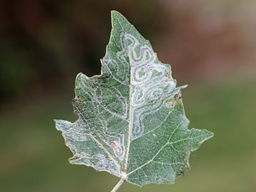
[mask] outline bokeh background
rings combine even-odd
[[[191,122],[190,127],[205,128],[214,132],[215,136],[203,144],[198,151],[192,153],[190,160],[192,170],[176,180],[175,185],[147,185],[141,188],[125,183],[119,192],[132,191],[137,192],[174,191],[207,192],[226,191],[239,192],[243,191],[250,192],[256,191],[256,143],[255,139],[256,129],[256,1],[250,0],[127,0],[120,1],[100,0],[0,0],[0,171],[0,192],[27,192],[110,191],[119,179],[104,172],[97,172],[93,169],[85,166],[70,165],[67,160],[72,154],[66,146],[60,133],[55,129],[53,119],[64,119],[73,121],[77,118],[72,112],[71,100],[74,96],[74,80],[77,73],[82,72],[89,76],[100,73],[100,60],[104,55],[109,38],[111,26],[110,21],[110,10],[118,10],[137,28],[144,37],[150,40],[161,61],[172,65],[173,77],[178,80],[178,85],[190,84],[182,93],[187,116]]]

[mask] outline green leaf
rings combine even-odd
[[[73,123],[62,120],[56,120],[56,128],[61,131],[67,145],[74,154],[69,163],[90,166],[99,171],[106,171],[126,181],[140,186],[151,183],[173,183],[176,177],[183,175],[189,168],[189,156],[191,152],[196,150],[202,142],[213,136],[212,132],[206,130],[188,129],[189,122],[185,115],[180,91],[187,86],[176,87],[176,82],[171,76],[171,65],[160,63],[149,42],[142,37],[134,27],[118,12],[112,10],[112,30],[110,40],[106,50],[106,54],[101,61],[102,65],[101,75],[89,77],[81,73],[77,75],[75,86],[75,96],[73,100],[74,112],[78,115],[78,119]]]

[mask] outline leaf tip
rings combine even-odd
[[[126,18],[119,12],[115,10],[112,10],[111,12],[111,16],[112,26],[116,24],[114,23],[118,22],[119,26],[120,24],[121,23],[125,21],[127,21],[128,22]]]
[[[115,10],[112,10],[111,12],[111,16],[112,18],[116,16],[121,15],[121,13]]]
[[[67,129],[73,124],[71,122],[64,120],[58,120],[54,119],[55,123],[55,126],[58,131],[62,131]]]
[[[56,129],[59,130],[61,125],[61,121],[56,119],[54,119]]]

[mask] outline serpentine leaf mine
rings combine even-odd
[[[101,75],[89,77],[81,73],[77,74],[75,85],[75,97],[72,102],[74,107],[74,112],[78,115],[78,119],[73,123],[63,120],[55,120],[57,130],[61,131],[67,145],[73,153],[73,157],[69,159],[71,164],[91,166],[98,171],[106,171],[126,181],[140,186],[151,183],[173,183],[176,177],[183,175],[189,168],[189,156],[191,152],[196,150],[202,142],[213,136],[212,132],[206,130],[188,129],[189,122],[185,115],[180,91],[187,86],[176,87],[176,82],[171,76],[171,65],[160,63],[148,40],[144,39],[134,27],[118,12],[112,10],[112,28],[110,40],[106,50],[106,54],[101,61],[102,65]]]

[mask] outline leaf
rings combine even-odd
[[[91,166],[98,171],[106,171],[126,181],[140,186],[151,183],[173,183],[176,177],[183,175],[189,168],[189,156],[191,152],[196,150],[202,142],[214,135],[208,130],[187,129],[189,122],[185,115],[180,91],[187,86],[176,87],[176,82],[171,76],[171,65],[162,64],[157,58],[149,42],[142,37],[134,27],[118,12],[112,10],[112,30],[110,40],[106,50],[106,54],[101,61],[102,65],[101,75],[89,77],[81,73],[77,75],[75,86],[75,96],[73,100],[74,112],[78,115],[78,119],[73,123],[62,120],[56,120],[56,128],[61,131],[67,145],[75,155],[70,160],[71,164]]]

